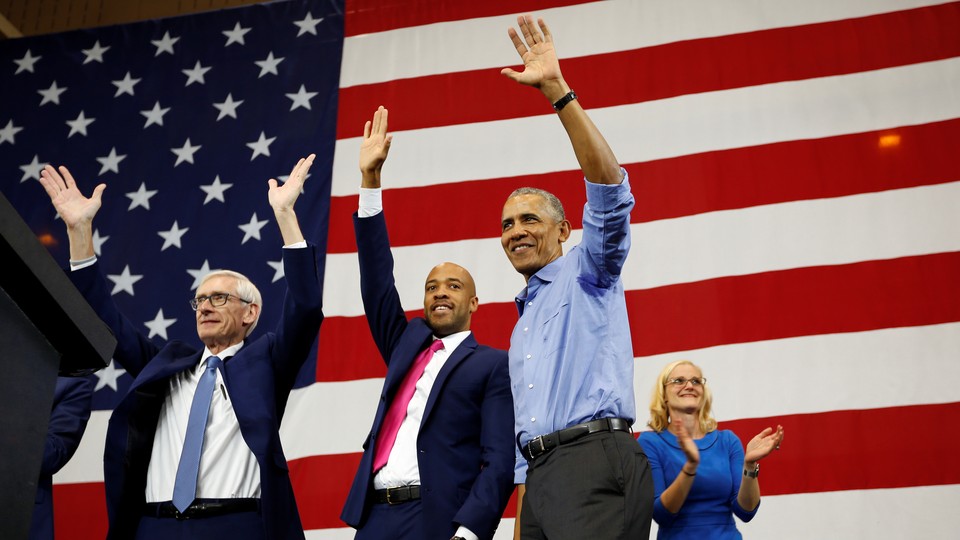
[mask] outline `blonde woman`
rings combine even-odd
[[[659,527],[658,539],[741,539],[733,518],[734,514],[744,522],[751,521],[760,504],[759,461],[780,447],[784,433],[782,426],[764,429],[748,443],[745,452],[738,437],[732,431],[716,429],[717,421],[711,416],[712,394],[699,367],[688,361],[680,360],[667,365],[658,377],[651,400],[649,425],[653,431],[643,432],[638,439],[650,463],[655,489],[654,518]]]

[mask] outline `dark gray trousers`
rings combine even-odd
[[[625,432],[606,432],[589,435],[571,443],[559,447],[535,460],[529,466],[520,516],[521,539],[526,540],[646,540],[649,536],[653,505],[653,482],[646,456],[632,434]]]

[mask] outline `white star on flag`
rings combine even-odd
[[[238,101],[234,101],[232,97],[232,93],[228,93],[227,99],[220,103],[213,103],[213,106],[220,111],[216,121],[218,121],[227,116],[233,117],[235,120],[237,117],[236,110],[243,102],[243,100]]]
[[[84,64],[94,61],[101,63],[103,63],[103,54],[112,47],[108,46],[105,47],[101,46],[99,40],[97,40],[92,48],[88,49],[83,49],[82,52],[85,56],[83,63]]]
[[[103,244],[108,240],[109,240],[110,236],[100,236],[98,229],[95,229],[93,235],[92,240],[94,248],[95,254],[100,257],[101,253],[101,249]]]
[[[267,263],[274,271],[274,275],[272,279],[271,283],[277,282],[284,277],[283,261],[281,259],[277,261],[267,261]]]
[[[138,190],[133,192],[126,193],[125,196],[131,199],[131,202],[128,208],[128,212],[139,206],[149,210],[150,208],[149,199],[159,192],[156,190],[147,190],[145,186],[145,182],[142,182]]]
[[[269,222],[266,220],[258,220],[256,212],[254,212],[250,220],[247,224],[237,226],[244,232],[244,236],[240,243],[244,245],[251,237],[259,241],[261,239],[260,234],[260,230]]]
[[[275,58],[272,51],[268,54],[267,58],[261,61],[255,61],[254,63],[261,68],[258,78],[260,78],[269,73],[276,75],[278,75],[277,67],[279,63],[283,61],[284,57]]]
[[[123,79],[115,80],[111,81],[112,84],[117,87],[114,97],[118,97],[123,94],[128,94],[132,96],[134,95],[134,86],[143,79],[137,78],[132,78],[131,74],[128,70]]]
[[[87,136],[87,132],[86,128],[96,120],[93,118],[86,118],[84,111],[81,111],[76,119],[67,121],[66,124],[71,128],[69,133],[68,138],[77,133],[79,133],[84,136]]]
[[[39,161],[38,155],[34,155],[31,163],[19,166],[19,168],[23,171],[23,175],[20,181],[21,183],[28,179],[32,179],[39,180],[40,173],[47,164],[48,163]]]
[[[195,163],[193,156],[201,147],[201,145],[192,146],[188,137],[183,147],[170,149],[177,157],[174,167],[185,161],[191,164]]]
[[[205,84],[204,75],[213,68],[202,66],[199,60],[198,60],[192,69],[185,70],[181,70],[188,78],[184,86],[190,86],[192,83],[197,82],[201,84]]]
[[[166,250],[169,246],[174,246],[178,248],[182,248],[181,243],[181,238],[189,229],[189,227],[180,229],[176,220],[175,220],[171,228],[166,231],[159,231],[158,235],[165,239],[160,251]]]
[[[34,66],[43,56],[32,56],[32,52],[28,49],[22,58],[14,60],[18,67],[15,73],[15,75],[25,71],[34,73]]]
[[[132,296],[135,295],[133,288],[134,284],[142,279],[144,275],[137,275],[131,274],[129,265],[126,265],[121,273],[122,274],[109,274],[105,277],[114,282],[114,286],[111,292],[111,295],[115,295],[119,292],[126,292]]]
[[[311,13],[307,13],[307,15],[302,19],[293,23],[295,25],[299,28],[297,36],[298,37],[306,33],[317,35],[317,31],[316,28],[319,23],[323,21],[322,17],[318,19],[314,19]]]
[[[204,260],[204,261],[200,269],[187,269],[187,273],[191,275],[194,280],[191,286],[191,290],[196,290],[202,280],[206,275],[210,273],[211,269],[208,260]]]
[[[222,183],[218,174],[212,184],[204,185],[199,185],[200,189],[206,193],[206,196],[203,203],[204,205],[213,200],[218,200],[221,202],[225,202],[224,194],[226,190],[234,185],[231,183]]]
[[[238,43],[245,46],[244,36],[252,29],[242,27],[238,21],[232,30],[226,31],[222,31],[222,34],[226,36],[227,40],[224,46],[226,47],[234,43]]]
[[[252,150],[251,162],[260,155],[270,157],[269,147],[277,137],[266,138],[265,134],[262,130],[257,141],[245,144]]]
[[[160,40],[151,40],[152,44],[157,47],[155,54],[156,57],[165,52],[170,54],[174,54],[173,45],[181,38],[177,37],[171,37],[168,30]]]
[[[170,108],[161,108],[158,100],[152,109],[140,111],[140,114],[147,118],[143,128],[149,127],[151,125],[155,124],[159,126],[163,126],[163,116],[170,111]]]
[[[117,155],[115,147],[113,147],[107,156],[97,157],[96,159],[102,166],[98,176],[103,175],[106,171],[111,171],[115,173],[119,173],[119,162],[126,158],[126,154],[122,155]]]
[[[174,219],[173,226],[170,230],[157,232],[163,240],[163,247],[159,248],[161,252],[171,246],[175,246],[179,248],[184,247],[180,245],[180,240],[186,232],[190,230],[190,227],[181,228]]]
[[[67,87],[59,88],[55,79],[47,90],[40,90],[36,91],[43,97],[40,103],[40,107],[48,103],[53,103],[59,105],[60,103],[59,99],[61,94],[67,90]]]
[[[167,319],[163,317],[163,309],[159,309],[155,318],[151,321],[145,322],[144,324],[149,330],[148,339],[158,335],[165,340],[167,339],[167,328],[176,322],[177,319]]]
[[[318,95],[318,92],[306,92],[305,85],[301,84],[298,92],[296,93],[285,94],[288,98],[292,100],[290,111],[292,111],[300,107],[302,107],[311,110],[310,99]]]
[[[5,142],[10,142],[11,144],[15,144],[15,136],[18,132],[23,130],[23,127],[19,127],[15,126],[12,119],[9,120],[4,128],[0,129],[0,144],[3,144]]]
[[[118,391],[117,379],[127,372],[124,369],[116,367],[115,362],[111,359],[110,363],[104,368],[94,373],[94,374],[98,379],[94,390],[95,392],[105,387],[110,387],[113,391]]]

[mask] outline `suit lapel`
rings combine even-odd
[[[158,380],[163,380],[175,374],[190,368],[199,362],[201,354],[200,352],[193,352],[185,356],[174,357],[171,361],[163,362],[151,361],[135,380],[130,389],[131,392],[145,385]]]
[[[449,376],[476,348],[478,345],[471,332],[461,343],[449,357],[440,371],[431,389],[421,422],[421,428],[425,425],[429,418],[433,408]]]

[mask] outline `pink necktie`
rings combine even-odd
[[[380,435],[375,445],[375,449],[373,465],[374,474],[387,463],[389,455],[395,443],[400,426],[406,416],[409,403],[415,393],[416,385],[423,373],[427,364],[432,358],[435,352],[444,348],[442,340],[434,340],[432,344],[418,355],[403,380],[388,410],[380,430]]]

